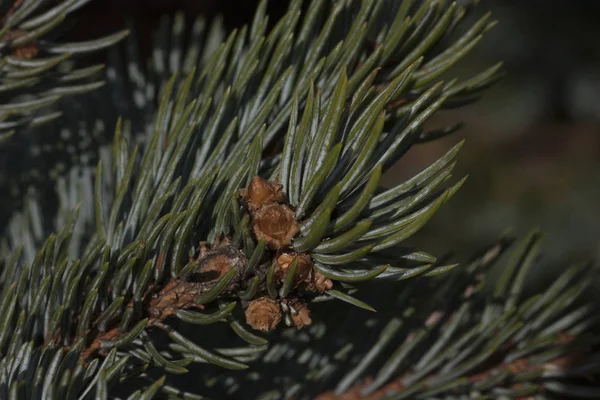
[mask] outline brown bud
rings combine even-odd
[[[279,304],[275,301],[265,296],[251,301],[248,304],[245,314],[247,323],[255,330],[264,331],[269,331],[274,330],[281,320],[281,310]]]
[[[287,206],[275,203],[271,203],[263,206],[256,210],[253,216],[252,229],[257,239],[266,238],[267,246],[271,249],[277,249],[283,246],[291,244],[291,240],[299,230],[299,226],[294,217],[294,212]]]
[[[252,180],[247,190],[242,192],[242,195],[246,201],[250,209],[255,209],[263,205],[270,203],[275,203],[283,201],[282,189],[282,185],[277,183],[273,183],[258,176],[255,176]]]
[[[298,301],[291,304],[295,311],[290,314],[293,322],[295,326],[299,329],[301,329],[306,326],[311,325],[312,321],[310,317],[310,311],[307,305]]]
[[[298,259],[298,263],[295,274],[296,278],[296,283],[307,279],[310,273],[312,265],[311,257],[306,254],[288,253],[281,253],[277,258],[277,268],[276,272],[278,280],[282,282],[286,278],[292,263],[296,259]]]

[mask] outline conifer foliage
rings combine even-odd
[[[61,111],[50,107],[63,97],[84,93],[97,88],[103,84],[98,78],[98,73],[103,69],[102,65],[75,68],[73,59],[76,55],[100,50],[114,44],[127,35],[126,31],[116,33],[110,36],[86,42],[63,43],[54,41],[59,38],[54,34],[69,15],[91,0],[40,1],[36,0],[1,0],[0,5],[0,51],[3,59],[0,68],[0,140],[5,140],[16,128],[28,125],[39,125],[59,117]]]
[[[466,178],[453,178],[452,172],[461,141],[419,174],[389,189],[380,188],[381,175],[415,145],[454,133],[459,124],[431,131],[423,126],[436,111],[469,104],[502,75],[500,63],[464,81],[440,79],[477,44],[494,23],[487,14],[467,27],[463,23],[473,7],[441,0],[365,1],[291,0],[287,13],[270,28],[262,1],[251,24],[232,31],[216,45],[216,30],[203,43],[198,23],[187,31],[177,19],[170,45],[159,46],[149,67],[130,57],[127,71],[113,70],[114,89],[133,99],[135,107],[117,122],[112,147],[99,149],[100,159],[93,174],[63,176],[56,188],[61,204],[51,223],[32,212],[16,215],[0,248],[0,399],[161,398],[254,398],[389,399],[486,398],[575,394],[592,399],[599,392],[584,378],[597,369],[597,357],[585,356],[595,341],[583,334],[593,323],[591,307],[581,302],[586,266],[569,268],[548,290],[530,298],[522,294],[525,278],[536,258],[541,235],[532,232],[513,253],[489,296],[484,285],[490,266],[505,249],[504,241],[463,267],[405,244],[456,193]],[[120,33],[92,44],[53,45],[34,41],[83,1],[68,1],[19,28],[33,31],[27,40],[12,39],[4,44],[28,57],[38,54],[18,47],[25,44],[61,54],[104,47],[122,38]],[[95,88],[95,84],[37,91],[37,83],[17,86],[40,104],[58,92],[68,94]],[[41,2],[23,0],[7,13],[6,32],[31,13]],[[30,72],[41,86],[55,82],[42,70]],[[88,67],[59,77],[87,77]],[[564,383],[574,375],[584,382]],[[364,321],[353,318],[357,306]],[[29,211],[40,207],[31,199]]]

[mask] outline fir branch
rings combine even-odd
[[[272,254],[275,248],[268,242],[269,253],[253,254],[260,239],[256,228],[250,234],[236,199],[238,191],[261,171],[261,154],[268,144],[286,133],[280,128],[295,104],[295,113],[304,109],[304,130],[298,132],[315,144],[307,147],[306,161],[297,157],[295,173],[302,173],[294,215],[305,231],[297,238],[293,229],[287,233],[297,251],[306,252],[317,248],[336,209],[347,207],[343,200],[360,189],[373,165],[383,170],[406,152],[423,121],[444,102],[451,85],[435,84],[416,99],[403,104],[405,119],[392,123],[397,110],[387,105],[401,95],[420,92],[413,75],[422,61],[413,63],[403,70],[385,72],[378,80],[371,71],[378,63],[378,53],[364,45],[370,23],[345,25],[342,17],[358,13],[354,20],[374,22],[390,14],[365,2],[358,10],[350,3],[334,9],[318,33],[314,30],[319,12],[323,13],[323,2],[314,2],[298,32],[298,40],[288,33],[299,21],[300,2],[292,2],[289,13],[265,37],[266,17],[259,12],[248,35],[232,33],[196,74],[194,70],[183,80],[172,79],[163,87],[153,131],[139,159],[136,148],[131,149],[119,125],[112,150],[97,167],[93,201],[83,207],[95,230],[76,240],[87,247],[73,250],[77,260],[67,258],[75,224],[73,215],[71,223],[45,242],[29,268],[18,269],[3,277],[3,283],[20,280],[15,299],[19,298],[19,310],[26,313],[34,298],[23,293],[36,293],[43,285],[47,306],[42,313],[23,314],[32,328],[26,337],[44,336],[43,348],[77,350],[81,362],[89,367],[100,356],[109,356],[114,349],[129,349],[141,362],[141,375],[149,362],[173,369],[168,358],[154,358],[135,339],[152,326],[163,330],[182,349],[178,351],[230,368],[245,367],[241,363],[198,346],[169,325],[165,318],[172,316],[195,324],[209,317],[186,310],[219,300],[238,299],[241,290],[248,300],[267,293],[274,298],[281,279],[285,281],[281,291],[287,299],[276,300],[286,315],[285,322],[303,325],[310,322],[304,302],[294,290],[294,279],[276,278],[283,254]],[[363,258],[378,245],[386,249],[411,234],[424,222],[418,210],[409,217],[410,230],[357,253]],[[395,217],[415,207],[431,193],[431,188],[401,208],[395,207],[401,193],[394,192],[380,205],[390,206]],[[253,346],[259,341],[238,322],[233,321],[234,331]],[[373,153],[353,153],[366,139],[374,125]],[[206,238],[205,251],[188,261],[191,245],[198,238]],[[332,287],[330,283],[311,268],[308,273],[319,291]],[[442,15],[435,31],[439,35],[457,8],[451,5]],[[298,258],[288,261],[292,273],[308,267]],[[426,35],[427,46],[414,42],[414,52],[424,53],[435,40]],[[16,304],[13,300],[5,329],[17,329],[12,317]],[[99,389],[116,376],[98,372]],[[238,69],[225,70],[226,60],[235,55]],[[335,141],[341,158],[325,156]],[[389,39],[385,28],[376,35],[386,46]],[[125,358],[110,358],[112,372]],[[253,272],[245,269],[249,258],[258,264]],[[439,200],[424,213],[428,216],[441,204]],[[211,267],[214,253],[220,256],[218,267]],[[349,39],[334,46],[336,34]],[[430,9],[440,13],[439,3],[431,2]],[[323,193],[325,200],[320,206],[313,201]],[[313,100],[313,81],[321,87]],[[383,132],[387,120],[393,127]],[[444,192],[439,199],[445,200],[449,192]],[[373,230],[372,239],[381,238]]]
[[[531,236],[495,288],[502,306],[482,296],[478,262],[458,271],[424,252],[401,247],[463,183],[448,184],[459,144],[418,175],[386,191],[377,188],[382,174],[414,145],[453,132],[454,126],[426,133],[422,125],[436,110],[469,103],[501,75],[497,65],[462,83],[437,80],[478,42],[481,35],[493,25],[486,14],[449,47],[441,46],[469,10],[445,1],[362,2],[342,1],[329,8],[324,0],[313,0],[304,14],[301,1],[292,1],[286,14],[268,33],[263,1],[251,26],[234,31],[216,48],[209,45],[201,58],[198,40],[191,40],[188,62],[181,62],[181,45],[174,44],[168,68],[159,63],[167,53],[157,54],[155,71],[181,72],[154,87],[140,74],[125,99],[151,87],[153,93],[138,98],[137,108],[151,111],[152,128],[135,136],[126,121],[117,123],[112,149],[105,149],[95,171],[83,177],[70,176],[60,191],[65,210],[79,197],[81,203],[41,245],[33,244],[45,234],[34,217],[34,232],[17,233],[29,239],[22,262],[22,247],[6,244],[1,277],[0,396],[85,398],[94,394],[102,398],[119,381],[149,382],[132,397],[150,397],[160,390],[172,397],[191,397],[161,379],[151,378],[154,369],[172,374],[187,373],[193,361],[241,371],[263,354],[268,343],[241,320],[242,308],[248,325],[259,330],[272,330],[280,321],[301,328],[312,323],[312,303],[336,298],[369,310],[371,306],[353,296],[359,281],[406,280],[401,295],[413,297],[403,316],[378,322],[389,325],[382,340],[401,342],[362,392],[374,393],[389,384],[412,351],[428,347],[424,341],[445,326],[476,339],[472,343],[442,334],[434,344],[442,350],[452,338],[448,360],[427,353],[400,388],[407,397],[419,391],[421,398],[490,383],[488,361],[501,349],[514,358],[498,362],[503,368],[522,358],[523,342],[550,359],[561,357],[561,352],[544,353],[555,341],[536,342],[563,331],[576,339],[589,322],[573,327],[570,321],[585,317],[588,311],[568,309],[581,293],[579,285],[556,301],[548,294],[523,303],[520,296],[523,280],[532,262],[537,235]],[[187,328],[196,325],[215,330],[222,321],[245,347],[217,348]],[[344,393],[374,360],[368,357],[339,384],[338,394]],[[543,388],[555,390],[549,382],[523,377],[527,390]],[[318,383],[332,371],[328,363],[314,375]],[[180,43],[180,21],[176,21],[172,39]],[[531,324],[521,319],[533,312],[541,315]],[[482,317],[486,325],[472,329],[472,321]],[[397,336],[403,318],[408,330]],[[489,384],[495,390],[506,382]],[[66,46],[48,47],[62,52]],[[555,320],[562,311],[567,319]]]

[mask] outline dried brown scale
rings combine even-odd
[[[292,310],[290,314],[292,321],[296,328],[301,329],[311,324],[310,311],[306,304],[296,299],[295,299],[287,303]]]
[[[329,279],[313,268],[312,260],[308,254],[291,252],[282,252],[277,257],[277,268],[275,272],[278,280],[282,282],[286,279],[290,267],[295,258],[299,259],[296,269],[295,285],[309,291],[316,291],[321,293],[333,287],[333,282]]]
[[[200,253],[196,261],[199,267],[184,279],[172,278],[165,286],[150,302],[148,310],[149,319],[149,325],[162,321],[169,316],[175,314],[177,310],[183,310],[193,308],[203,309],[203,306],[196,304],[196,299],[210,290],[217,281],[233,268],[239,270],[227,289],[232,291],[240,282],[241,272],[247,263],[247,260],[241,251],[231,245],[229,240],[218,241],[214,246],[210,246],[205,243],[200,243]]]
[[[207,291],[210,287],[205,283],[181,281],[180,279],[172,278],[159,293],[156,297],[152,299],[148,308],[148,314],[150,318],[148,325],[150,326],[154,324],[158,321],[162,321],[168,317],[175,314],[179,310],[183,310],[193,308],[204,309],[204,306],[196,304],[195,299]]]
[[[323,275],[319,272],[313,269],[311,270],[310,279],[306,284],[306,289],[313,291],[317,291],[321,293],[325,292],[333,287],[333,282],[328,278]]]
[[[270,331],[275,329],[281,320],[282,315],[280,306],[276,300],[271,299],[266,296],[264,296],[249,302],[245,312],[246,320],[247,322],[253,329],[265,332]]]
[[[38,54],[39,50],[39,46],[33,41],[14,48],[11,54],[16,57],[24,59],[29,59],[34,58]],[[23,36],[27,33],[26,32],[14,29],[16,30],[10,30],[1,37],[0,41],[7,42],[14,40]]]
[[[198,268],[193,275],[194,280],[206,281],[219,279],[233,268],[237,269],[238,273],[233,281],[237,281],[241,278],[241,274],[248,262],[243,252],[231,245],[229,238],[225,238],[216,242],[212,246],[204,242],[200,243],[200,252],[198,258],[195,260],[198,264]]]
[[[301,254],[293,252],[285,252],[277,255],[277,264],[275,272],[277,278],[281,283],[285,280],[293,263],[296,258],[298,261],[295,274],[296,283],[303,281],[309,278],[312,267],[312,259],[306,254]]]
[[[122,335],[121,331],[117,328],[115,328],[103,333],[96,332],[96,335],[91,343],[80,355],[80,360],[87,366],[87,360],[93,356],[101,351],[102,343],[106,341],[112,341],[117,339]]]

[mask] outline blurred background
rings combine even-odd
[[[444,112],[431,122],[432,127],[461,120],[465,122],[464,128],[448,138],[413,149],[385,178],[387,184],[412,176],[462,138],[468,139],[460,155],[456,176],[470,175],[467,183],[413,241],[437,255],[456,249],[460,260],[474,249],[490,243],[508,230],[519,235],[536,226],[547,233],[543,267],[563,269],[565,260],[592,257],[600,260],[600,217],[598,213],[600,202],[600,0],[481,0],[478,13],[492,11],[499,24],[486,36],[473,53],[451,73],[465,77],[503,60],[508,76],[486,93],[481,101],[462,109]],[[128,18],[133,19],[145,49],[150,50],[151,32],[159,25],[161,15],[182,10],[191,18],[200,13],[211,17],[222,15],[227,26],[231,28],[249,22],[258,0],[102,0],[93,2],[81,11],[67,33],[68,39],[87,39],[110,33],[125,26]],[[268,9],[273,21],[285,10],[288,1],[272,0]]]
[[[420,234],[419,239],[437,250],[435,254],[456,248],[463,252],[490,241],[508,230],[520,235],[537,226],[547,234],[541,265],[543,270],[564,268],[566,261],[591,257],[600,258],[600,1],[482,0],[477,12],[484,13],[489,10],[499,24],[489,32],[473,53],[454,71],[454,75],[470,74],[501,60],[505,62],[506,78],[485,93],[481,101],[467,107],[442,114],[432,124],[460,119],[466,123],[463,129],[447,139],[422,146],[407,157],[387,176],[390,182],[425,165],[462,137],[467,139],[458,159],[457,175],[470,174],[467,183]]]
[[[482,0],[478,12],[483,13],[490,9],[499,23],[484,39],[470,56],[454,72],[457,76],[474,72],[501,60],[505,62],[506,78],[488,91],[478,103],[440,115],[431,125],[458,119],[466,122],[463,129],[447,139],[422,146],[411,153],[388,175],[389,182],[413,173],[429,162],[462,137],[468,139],[459,156],[457,175],[470,174],[467,183],[420,234],[418,240],[438,254],[453,248],[462,253],[492,240],[508,230],[521,234],[537,226],[547,234],[540,273],[564,268],[566,261],[591,257],[600,259],[600,42],[600,1]]]

